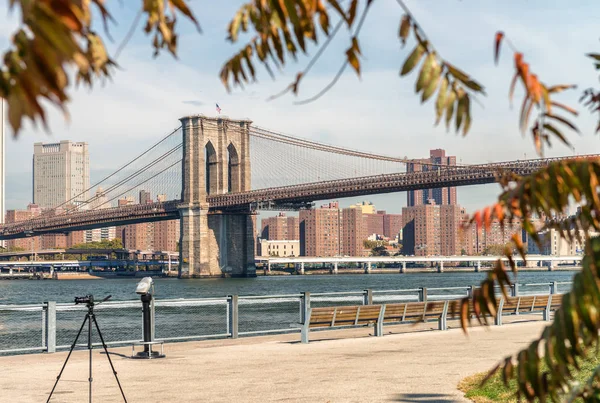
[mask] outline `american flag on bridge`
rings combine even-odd
[[[217,102],[216,105],[216,109],[219,114],[221,113],[221,109],[218,104]]]

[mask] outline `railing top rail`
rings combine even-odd
[[[47,305],[43,304],[26,304],[22,305],[12,304],[7,304],[5,305],[0,305],[0,310],[41,310]]]
[[[472,286],[458,286],[456,287],[431,287],[433,288],[426,287],[428,291],[450,290],[466,290],[470,288]]]
[[[361,296],[364,295],[364,291],[344,291],[340,292],[334,292],[314,293],[310,293],[311,297],[314,296],[323,296],[342,295],[357,295]]]
[[[295,293],[293,294],[286,294],[264,295],[254,295],[242,296],[238,296],[238,300],[242,300],[261,299],[284,298],[299,298],[303,295],[300,293]],[[316,294],[312,294],[310,295],[314,295]]]
[[[417,292],[421,290],[418,288],[414,288],[412,289],[399,289],[379,290],[373,290],[373,293],[376,294],[385,293],[404,292]]]

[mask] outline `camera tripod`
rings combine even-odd
[[[85,297],[75,297],[75,304],[85,303],[88,309],[87,313],[72,345],[65,361],[58,375],[55,383],[46,402],[49,403],[51,398],[72,353],[85,326],[86,322],[88,323],[88,337],[87,348],[89,352],[89,375],[88,379],[89,383],[89,402],[92,403],[92,384],[93,380],[92,373],[92,323],[94,324],[97,331],[103,347],[116,380],[125,403],[127,403],[127,401],[111,359],[95,316],[94,310],[94,306],[100,303],[107,301],[111,296],[111,294],[98,303],[95,303],[92,294]]]

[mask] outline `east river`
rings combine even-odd
[[[359,291],[369,288],[374,290],[407,289],[422,287],[452,287],[478,285],[485,277],[487,273],[449,272],[444,273],[369,274],[309,275],[272,276],[241,279],[193,279],[187,280],[160,278],[155,280],[156,299],[223,297],[232,294],[243,296],[252,295],[291,294],[306,291],[313,293],[322,292]],[[97,298],[112,294],[112,300],[138,300],[135,290],[136,284],[140,279],[125,279],[77,280],[54,281],[50,280],[22,280],[0,281],[0,304],[24,304],[41,303],[45,301],[72,302],[75,296],[92,294]],[[575,271],[533,272],[522,271],[518,275],[518,283],[536,283],[556,281],[571,281]]]

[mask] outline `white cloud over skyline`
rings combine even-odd
[[[226,24],[242,1],[211,2],[204,0],[190,3],[200,20],[205,34],[200,35],[180,17],[179,61],[165,54],[153,60],[149,38],[142,33],[140,28],[119,59],[113,80],[90,91],[80,89],[73,92],[69,124],[55,109],[50,112],[51,136],[27,126],[17,139],[7,140],[7,208],[23,208],[31,198],[31,158],[34,142],[68,140],[89,142],[92,172],[105,172],[124,163],[132,156],[177,126],[179,117],[189,114],[215,114],[215,102],[219,103],[223,114],[237,118],[250,118],[259,126],[309,139],[371,152],[414,158],[426,157],[432,148],[443,148],[464,164],[535,157],[532,141],[518,132],[518,107],[521,95],[517,91],[514,108],[510,109],[507,97],[512,71],[512,56],[504,47],[500,66],[494,66],[492,58],[493,36],[498,29],[503,29],[543,79],[550,83],[577,83],[581,89],[598,83],[597,72],[583,54],[598,49],[594,2],[581,0],[575,5],[565,1],[439,2],[434,0],[408,1],[409,6],[442,55],[484,84],[488,95],[482,98],[484,109],[474,104],[472,130],[466,138],[447,132],[443,126],[435,127],[432,101],[422,106],[414,91],[415,73],[401,79],[397,72],[414,43],[401,50],[396,37],[401,11],[394,0],[375,0],[361,37],[363,74],[360,80],[349,70],[331,91],[313,104],[294,106],[295,97],[289,95],[267,103],[265,99],[285,87],[306,63],[307,57],[300,57],[298,63],[291,62],[273,83],[261,68],[258,82],[228,94],[217,77],[220,66],[239,46],[231,46],[224,41]],[[311,96],[326,85],[340,65],[348,40],[346,35],[340,35],[301,85],[300,99]],[[597,118],[583,109],[577,122],[583,135],[570,135],[577,154],[599,152],[598,139],[593,133]],[[458,188],[459,203],[472,210],[494,200],[499,188],[494,185]],[[107,46],[115,50],[135,13],[130,9],[121,9],[116,1],[109,4],[120,24],[111,30],[116,40]],[[0,50],[8,47],[8,37],[16,26],[15,16],[5,15],[8,0],[0,0]],[[405,194],[364,197],[383,209],[397,213],[406,202]],[[553,156],[573,154],[571,150],[557,143],[546,155]],[[579,89],[560,98],[565,102],[576,105]]]

